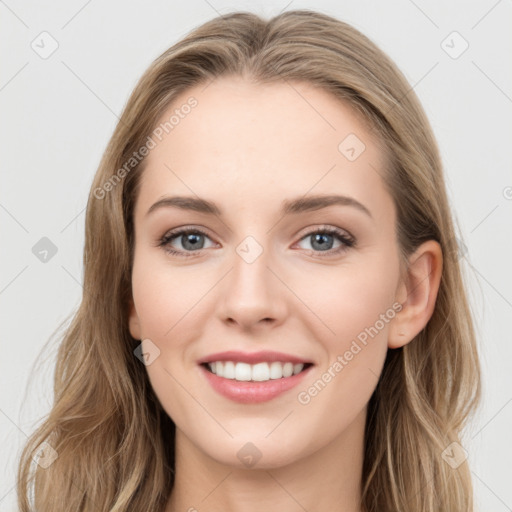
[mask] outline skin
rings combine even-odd
[[[327,93],[306,83],[259,85],[238,77],[221,77],[208,86],[193,87],[181,95],[161,118],[165,120],[192,95],[199,103],[148,155],[134,214],[135,230],[135,256],[132,276],[133,296],[129,326],[134,339],[150,340],[161,352],[146,368],[155,393],[176,426],[176,481],[165,511],[253,512],[262,510],[301,511],[339,510],[359,512],[364,427],[368,402],[376,386],[387,351],[407,344],[425,327],[433,312],[442,270],[442,248],[434,241],[425,242],[410,258],[407,279],[400,281],[395,207],[380,175],[385,162],[374,140],[349,107]],[[212,353],[231,349],[245,351],[274,350],[294,354],[316,363],[299,387],[261,404],[238,404],[214,392],[202,374],[196,360]],[[296,395],[312,386],[361,333],[396,303],[403,306],[379,331],[307,405],[299,402]],[[353,207],[335,205],[313,211],[282,215],[281,201],[316,194],[341,194],[353,197],[369,209],[371,217]],[[224,213],[220,216],[166,207],[147,213],[156,200],[172,195],[198,196],[216,202]],[[184,236],[175,237],[169,245],[179,251],[196,254],[190,257],[170,255],[157,242],[173,228],[192,226],[206,230],[209,236],[199,240],[199,249],[190,249]],[[356,245],[334,255],[341,243],[335,236],[320,250],[308,233],[326,226],[338,227],[356,238]],[[357,159],[350,161],[337,149],[341,141],[352,132],[367,146]],[[250,234],[264,251],[250,264],[235,249]],[[249,468],[236,455],[250,441],[262,455],[255,465]]]

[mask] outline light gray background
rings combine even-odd
[[[471,288],[471,299],[478,330],[484,374],[484,405],[468,431],[464,446],[469,452],[479,510],[512,511],[511,461],[512,391],[511,367],[512,259],[512,182],[510,145],[512,140],[511,0],[429,2],[422,0],[320,2],[191,0],[184,2],[58,1],[41,3],[0,0],[0,93],[2,185],[0,189],[1,262],[0,291],[2,334],[0,417],[0,512],[15,511],[15,466],[22,445],[51,405],[55,345],[43,355],[48,360],[36,369],[33,365],[39,352],[59,324],[78,306],[81,293],[84,210],[91,181],[122,109],[137,80],[153,59],[193,28],[217,15],[245,9],[269,16],[295,8],[314,8],[353,24],[391,56],[406,75],[423,104],[438,140],[445,168],[448,191],[467,249],[462,260]],[[44,264],[31,251],[42,237],[48,237],[59,251]],[[42,43],[40,33],[46,30],[58,43],[57,51],[44,60],[31,47],[32,42],[49,49],[49,38]],[[451,32],[457,31],[470,46],[457,58],[452,58],[464,42]]]

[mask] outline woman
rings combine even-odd
[[[311,10],[286,12],[268,21],[249,13],[235,13],[210,20],[161,55],[143,75],[127,104],[94,179],[87,208],[83,300],[60,346],[55,383],[55,403],[47,419],[28,442],[20,461],[18,490],[20,510],[29,511],[30,477],[34,468],[34,507],[39,511],[309,510],[378,511],[473,511],[472,488],[460,432],[480,399],[480,375],[473,325],[458,261],[457,242],[436,142],[418,99],[396,65],[366,37],[347,24]]]

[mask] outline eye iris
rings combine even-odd
[[[312,235],[313,239],[312,247],[316,249],[324,249],[328,250],[333,247],[327,247],[326,249],[326,245],[332,245],[328,243],[330,238],[331,239],[330,241],[332,244],[332,240],[333,236],[332,235],[317,233]],[[317,247],[314,247],[316,243],[321,244]],[[327,238],[327,243],[326,241]]]
[[[188,234],[182,235],[182,239],[183,247],[186,249],[197,249],[199,244],[197,243],[203,238],[203,234],[189,233]],[[190,244],[191,242],[191,245],[187,245]]]

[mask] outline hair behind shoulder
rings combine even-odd
[[[246,11],[225,15],[205,23],[158,57],[142,76],[127,103],[94,177],[86,211],[83,295],[81,304],[60,344],[54,382],[54,404],[44,422],[29,439],[20,458],[17,487],[20,512],[32,510],[29,497],[32,488],[35,508],[40,512],[163,510],[174,481],[174,424],[162,408],[152,390],[144,366],[132,353],[140,342],[129,335],[128,320],[134,242],[132,217],[144,160],[126,165],[145,143],[163,112],[177,96],[192,86],[229,74],[248,77],[260,83],[306,81],[327,91],[353,107],[373,133],[389,159],[383,178],[397,208],[397,239],[404,266],[407,258],[426,239],[439,241],[444,255],[443,272],[434,313],[424,330],[404,348],[389,350],[381,378],[368,406],[362,486],[364,511],[437,512],[441,510],[473,511],[473,490],[466,461],[454,469],[443,460],[442,453],[451,443],[461,443],[461,432],[480,400],[480,373],[474,328],[456,248],[456,236],[437,145],[419,100],[396,65],[368,38],[349,25],[319,12],[295,9],[266,20]],[[56,452],[58,457],[46,468],[32,462],[32,456],[44,441]]]

